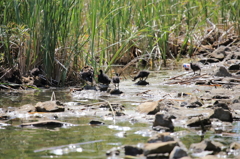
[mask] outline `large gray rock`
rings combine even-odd
[[[214,71],[214,75],[216,76],[223,77],[231,77],[232,76],[231,73],[229,73],[227,69],[225,67],[221,66],[219,68]]]
[[[38,102],[35,106],[37,112],[63,112],[65,109],[64,103],[63,105],[60,101],[46,101],[44,102]]]
[[[170,154],[169,159],[179,159],[183,157],[188,156],[187,152],[185,150],[178,146],[175,146],[171,153]]]
[[[170,141],[168,142],[153,143],[149,143],[145,144],[144,151],[144,155],[146,156],[150,154],[166,153],[170,153],[174,148],[175,146],[179,146],[178,142],[176,141]]]
[[[226,110],[222,108],[215,108],[213,114],[209,117],[212,118],[216,118],[222,121],[225,121],[232,122],[233,120],[231,112],[228,110]]]
[[[154,128],[156,126],[161,126],[169,128],[171,130],[175,129],[174,128],[173,123],[171,119],[173,118],[173,116],[159,112],[159,114],[158,112],[155,116],[155,119],[153,123]]]

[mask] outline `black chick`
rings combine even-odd
[[[98,82],[104,84],[109,85],[111,81],[109,77],[105,74],[104,74],[102,70],[99,70],[100,74],[98,76]]]
[[[85,66],[80,72],[80,78],[81,78],[86,81],[88,82],[92,82],[90,83],[93,84],[94,72],[93,67],[89,66]]]
[[[195,71],[199,71],[199,76],[201,73],[201,68],[196,64],[190,63],[191,68],[193,71],[195,76]]]
[[[134,77],[133,81],[134,81],[139,78],[141,79],[139,80],[146,81],[146,79],[147,79],[149,74],[151,73],[147,71],[141,71]]]
[[[115,88],[119,89],[119,85],[120,81],[119,74],[118,73],[114,74],[117,75],[112,78],[113,85],[114,83],[115,89],[117,89]]]

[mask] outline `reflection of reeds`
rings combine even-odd
[[[182,54],[186,54],[193,55],[194,47],[199,41],[199,37],[203,36],[207,23],[205,18],[209,18],[215,24],[222,24],[226,31],[229,26],[234,26],[234,31],[240,33],[240,17],[239,12],[240,4],[238,0],[231,0],[227,2],[218,0],[208,1],[204,0],[196,1],[187,0],[183,1],[172,0],[172,1],[141,0],[137,1],[121,0],[104,1],[90,0],[41,0],[27,1],[9,0],[7,1],[0,1],[0,7],[2,11],[0,17],[1,24],[0,29],[0,53],[4,54],[4,63],[12,66],[17,62],[21,70],[24,74],[30,69],[43,63],[44,70],[49,80],[52,78],[63,82],[71,74],[86,65],[91,65],[96,69],[103,65],[108,65],[107,69],[133,47],[137,47],[141,50],[143,54],[149,52],[157,54],[151,58],[159,58],[163,60],[165,64],[168,57],[175,57],[180,58]],[[151,51],[154,47],[156,49]]]

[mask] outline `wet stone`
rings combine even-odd
[[[65,125],[72,126],[74,125],[72,124],[63,122],[55,120],[43,120],[45,121],[32,122],[28,123],[24,123],[19,126],[24,127],[29,126],[40,127],[61,127]]]
[[[148,139],[148,143],[164,142],[172,141],[174,141],[174,139],[171,135],[170,137],[170,133],[160,133]]]
[[[224,147],[224,145],[218,142],[213,141],[209,140],[203,140],[202,142],[198,143],[191,144],[190,149],[192,149],[194,153],[195,152],[210,151],[216,152],[220,152]]]
[[[91,125],[103,125],[106,124],[100,121],[95,121],[93,120],[88,123]]]
[[[222,121],[225,121],[232,122],[233,120],[231,112],[228,110],[227,110],[220,108],[216,108],[215,110],[214,108],[214,113],[209,117],[212,118],[216,118]]]
[[[186,151],[180,147],[179,146],[175,146],[171,153],[170,152],[169,159],[178,159],[183,157],[188,156]]]
[[[232,76],[231,73],[229,73],[227,69],[225,67],[221,66],[215,70],[214,73],[215,76],[224,77],[231,77]]]
[[[149,82],[144,81],[146,80],[141,80],[137,82],[136,81],[135,85],[149,85]]]
[[[35,106],[37,112],[63,112],[65,110],[65,106],[59,101],[47,101],[43,102],[38,102]]]
[[[199,117],[198,116],[194,117],[190,117],[192,118],[188,119],[187,124],[187,126],[191,127],[195,127],[207,125],[211,125],[211,122],[209,118],[207,117],[201,117],[203,116]]]
[[[150,154],[166,153],[170,153],[174,148],[175,146],[179,146],[178,142],[176,141],[170,141],[168,142],[153,143],[149,143],[145,144],[144,151],[144,155],[147,156]]]
[[[109,93],[113,95],[119,95],[123,93],[123,92],[118,89],[112,89],[114,90],[110,90]]]
[[[173,116],[166,114],[162,113],[158,113],[155,115],[155,119],[153,123],[153,127],[157,126],[161,126],[166,127],[172,130],[174,129],[173,123],[171,119],[172,119]]]
[[[125,147],[124,145],[125,155],[136,156],[143,154],[143,149],[135,146],[127,145]]]

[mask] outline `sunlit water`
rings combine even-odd
[[[0,124],[0,158],[82,158],[80,159],[89,158],[106,158],[105,152],[114,147],[120,147],[124,145],[135,145],[145,143],[151,134],[151,123],[134,123],[127,121],[122,121],[116,117],[116,122],[109,120],[105,120],[101,117],[96,117],[81,115],[81,114],[76,117],[61,116],[58,120],[73,124],[76,126],[67,126],[60,128],[22,128],[18,126],[22,121],[16,118],[6,123]],[[129,78],[121,80],[120,89],[124,94],[118,96],[105,93],[99,93],[95,95],[95,99],[91,99],[91,96],[87,95],[81,96],[74,96],[70,94],[69,88],[44,90],[40,91],[35,90],[24,92],[18,92],[10,91],[0,92],[0,105],[2,108],[13,107],[17,107],[26,104],[35,104],[40,101],[49,101],[54,90],[57,99],[68,104],[85,103],[91,103],[98,102],[102,100],[107,100],[111,103],[119,103],[123,104],[128,112],[134,112],[137,105],[142,102],[147,101],[158,100],[165,95],[171,97],[171,93],[185,92],[196,93],[209,89],[205,87],[198,87],[175,85],[164,85],[163,82],[171,77],[181,73],[177,71],[163,71],[161,72],[152,72],[147,81],[151,84],[150,85],[144,86],[136,86]],[[215,134],[210,131],[205,134],[204,138],[216,139],[223,143],[229,144],[233,141],[239,141],[239,136],[237,135],[232,137]],[[183,143],[188,147],[192,143],[196,143],[202,140],[201,136],[193,132],[185,135],[182,138]],[[92,126],[88,124],[92,120],[104,121],[105,125],[97,126]],[[236,121],[233,132],[239,133],[240,129],[240,125]],[[152,94],[142,93],[151,90]],[[176,131],[180,131],[181,129],[176,129]],[[124,157],[124,154],[119,155]]]

